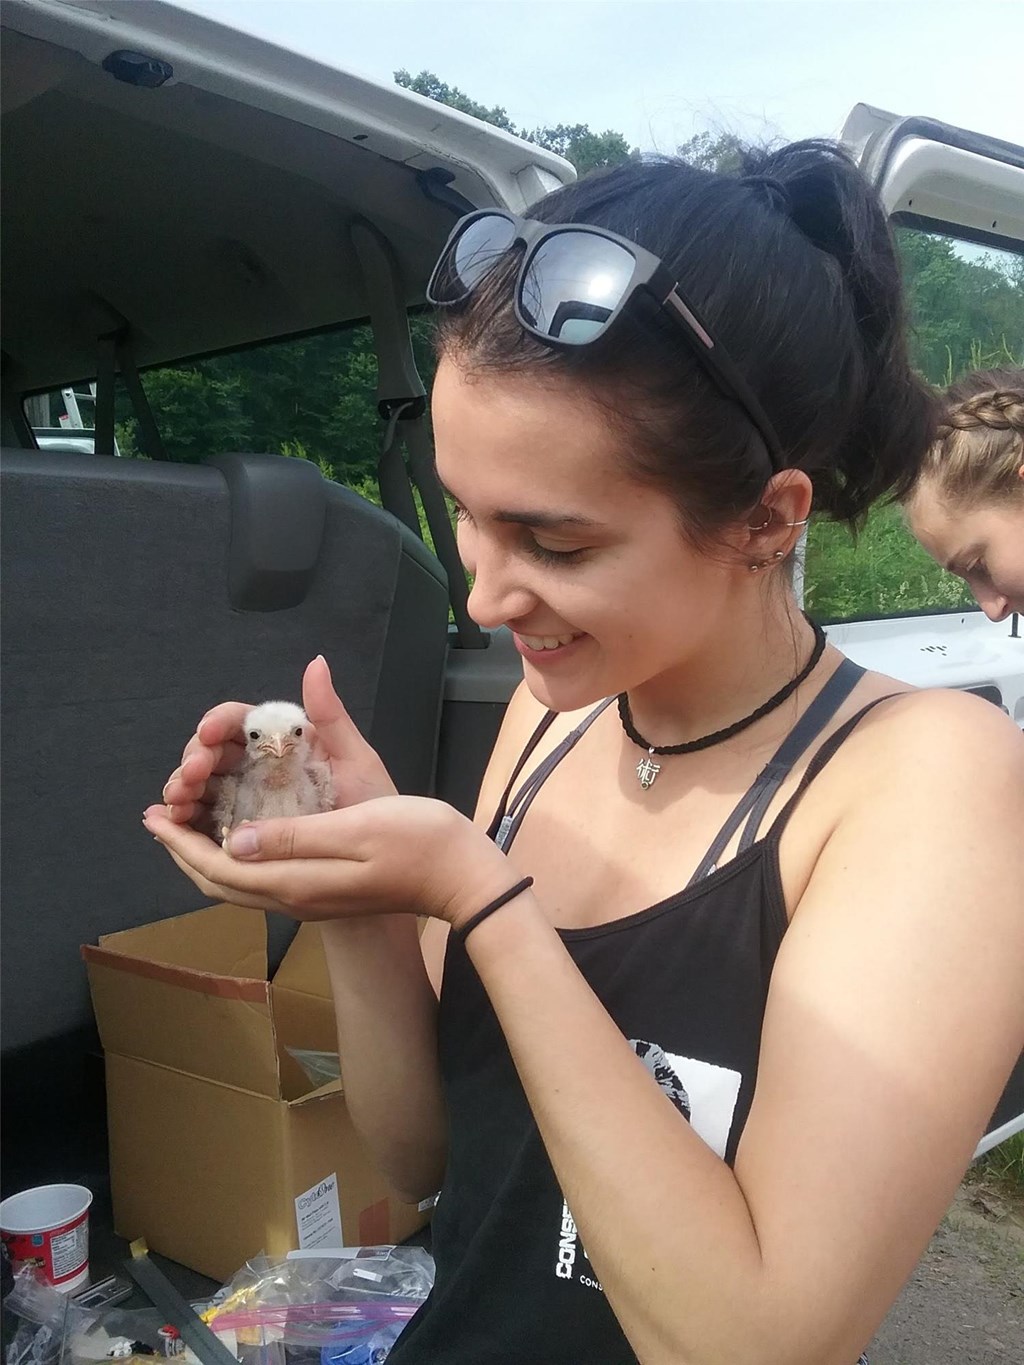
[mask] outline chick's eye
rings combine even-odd
[[[297,737],[301,737],[303,733],[303,729],[302,726],[296,726],[293,733]]]
[[[254,741],[260,739],[260,732],[254,729],[248,732],[248,738]]]

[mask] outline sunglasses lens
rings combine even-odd
[[[473,290],[487,272],[512,246],[515,236],[514,225],[507,219],[495,214],[476,219],[461,233],[445,253],[438,265],[428,291],[429,300],[439,304],[460,302]]]
[[[574,344],[586,344],[601,333],[628,290],[635,266],[634,257],[624,246],[587,232],[568,230],[547,238],[533,255],[523,278],[519,301],[523,317],[537,331],[553,339]]]

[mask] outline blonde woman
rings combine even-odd
[[[944,418],[906,508],[912,532],[931,556],[967,582],[981,609],[995,622],[1024,609],[1024,369],[1010,368],[974,373],[960,380],[947,391]]]

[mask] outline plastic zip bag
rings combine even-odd
[[[319,1359],[319,1365],[376,1365],[382,1360],[432,1288],[434,1273],[433,1259],[422,1248],[385,1246],[306,1254],[275,1263],[262,1257],[246,1265],[226,1288],[223,1297],[204,1316],[215,1333],[233,1332],[240,1347],[284,1347],[289,1358],[300,1352],[304,1361]]]
[[[301,1066],[312,1086],[316,1088],[341,1079],[340,1057],[338,1053],[309,1050],[287,1047],[287,1051]]]

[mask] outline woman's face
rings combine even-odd
[[[439,366],[432,399],[437,471],[459,510],[459,552],[474,581],[468,606],[473,619],[485,629],[509,625],[524,661],[526,679],[535,697],[553,710],[573,710],[686,666],[726,617],[746,565],[699,553],[682,535],[674,502],[664,493],[628,475],[619,452],[621,439],[600,408],[567,387],[520,376],[471,374],[447,358]]]
[[[1021,496],[961,507],[944,499],[934,480],[924,479],[906,508],[911,531],[929,554],[946,568],[964,578],[983,611],[992,621],[1000,621],[1013,612],[1024,612],[1024,489]]]

